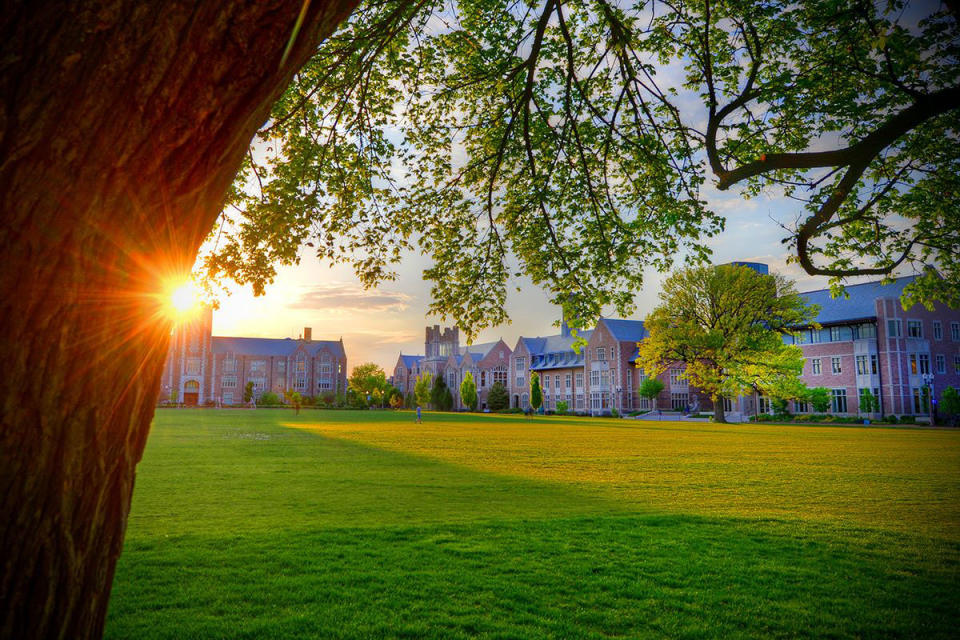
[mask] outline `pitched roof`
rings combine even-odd
[[[851,285],[845,287],[849,297],[831,298],[830,289],[824,289],[800,293],[805,298],[808,304],[819,304],[821,309],[816,320],[822,324],[829,324],[875,317],[876,313],[875,300],[879,298],[899,298],[907,285],[915,280],[917,276],[904,276],[897,279],[889,285],[882,285],[880,281]]]
[[[345,357],[343,346],[340,341],[320,341],[316,340],[306,341],[283,338],[279,339],[238,337],[212,336],[212,349],[214,354],[231,353],[243,356],[291,356],[301,344],[311,353],[315,353],[323,347],[327,347],[333,354],[339,357]]]
[[[500,341],[493,341],[495,342],[482,343],[459,347],[459,355],[462,356],[469,352],[473,356],[474,360],[479,360],[485,357]]]
[[[643,322],[639,320],[630,320],[607,318],[603,318],[599,321],[605,324],[612,335],[616,340],[624,342],[639,342],[648,336],[644,326]]]
[[[408,355],[400,354],[400,358],[403,360],[404,366],[410,368],[422,360],[425,357],[422,355]]]

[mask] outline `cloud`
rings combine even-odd
[[[289,308],[329,311],[334,312],[361,311],[366,312],[401,312],[408,308],[413,296],[404,293],[376,290],[366,290],[353,284],[338,282],[332,282],[304,287],[299,297],[287,305]]]

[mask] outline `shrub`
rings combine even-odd
[[[568,404],[564,401],[558,401],[556,405],[556,413],[559,415],[566,415],[568,410]]]
[[[269,391],[261,394],[258,400],[257,405],[278,405],[282,404],[281,400],[278,394]]]
[[[899,424],[914,424],[916,420],[916,416],[910,415],[904,415],[899,418]]]
[[[509,395],[505,387],[501,382],[497,381],[491,386],[487,399],[487,405],[491,411],[496,411],[508,408],[509,406]]]
[[[612,407],[610,413],[611,417],[615,417],[615,418],[620,416],[620,414],[616,407]]]

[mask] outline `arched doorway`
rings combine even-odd
[[[197,406],[199,397],[199,383],[194,380],[185,382],[184,387],[183,401],[186,406]]]

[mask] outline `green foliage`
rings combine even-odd
[[[542,393],[539,374],[535,372],[531,374],[530,383],[531,388],[530,399],[530,405],[533,410],[539,410],[542,404]]]
[[[617,408],[616,407],[612,407],[610,411],[610,413],[611,417],[615,417],[615,418],[620,416],[620,414]]]
[[[423,408],[427,408],[430,404],[431,398],[431,393],[433,385],[433,377],[430,372],[425,371],[416,378],[414,389],[415,403]]]
[[[850,0],[594,3],[519,4],[498,0],[412,3],[388,0],[364,3],[318,50],[276,105],[233,189],[214,252],[204,260],[209,275],[251,283],[258,294],[275,277],[277,264],[297,262],[304,244],[322,259],[351,263],[365,286],[394,277],[394,263],[415,245],[434,261],[424,274],[433,283],[431,312],[451,315],[468,336],[505,320],[504,304],[511,261],[585,327],[607,306],[629,314],[647,266],[666,271],[683,252],[695,262],[709,258],[708,239],[723,230],[724,217],[709,208],[701,188],[711,173],[718,189],[737,188],[746,199],[772,188],[800,202],[785,222],[787,240],[805,271],[839,278],[860,273],[890,274],[895,266],[936,264],[944,277],[928,272],[904,291],[905,301],[960,301],[960,150],[960,75],[955,18],[942,4],[903,12],[901,2],[856,2]]]
[[[655,377],[647,377],[641,383],[637,393],[641,396],[648,399],[653,403],[652,406],[656,410],[656,399],[665,387],[664,383]]]
[[[566,415],[568,408],[568,404],[564,401],[558,401],[556,404],[556,415]]]
[[[170,392],[170,401],[173,405],[178,403],[179,395],[179,389],[175,388],[173,388]]]
[[[644,321],[650,336],[638,345],[638,365],[652,377],[662,373],[675,363],[685,364],[684,376],[691,384],[705,391],[716,401],[722,397],[733,397],[757,390],[766,395],[779,398],[799,397],[805,388],[799,379],[804,358],[799,347],[783,344],[782,336],[797,327],[809,324],[819,311],[816,307],[807,307],[791,281],[780,275],[763,275],[746,266],[721,265],[683,269],[674,273],[664,283],[659,305]]]
[[[859,413],[873,413],[879,411],[879,401],[869,389],[861,389],[859,396]]]
[[[354,367],[348,380],[348,389],[352,391],[365,403],[368,396],[371,404],[378,405],[386,401],[386,394],[389,386],[387,382],[385,373],[382,368],[374,363],[363,363]]]
[[[492,411],[498,411],[509,407],[509,395],[504,385],[500,381],[496,381],[491,387],[488,393],[487,400],[487,407]]]
[[[943,391],[941,395],[940,405],[939,409],[940,413],[947,417],[951,418],[953,424],[956,424],[960,418],[960,392],[952,386],[948,386]]]
[[[475,411],[478,403],[478,399],[476,385],[471,372],[467,371],[465,374],[460,386],[460,396],[462,404],[470,409],[470,411]]]
[[[262,393],[257,401],[259,405],[277,405],[282,404],[281,399],[279,395],[273,392],[268,391],[263,393]]]
[[[815,411],[821,413],[828,411],[831,405],[830,390],[823,387],[816,387],[814,388],[808,389],[806,399]]]
[[[443,375],[438,375],[435,379],[431,390],[430,399],[432,405],[435,410],[448,411],[452,409],[453,403],[452,395],[446,383]]]
[[[254,385],[252,381],[248,381],[244,387],[243,398],[244,403],[248,403],[252,402],[254,394]]]

